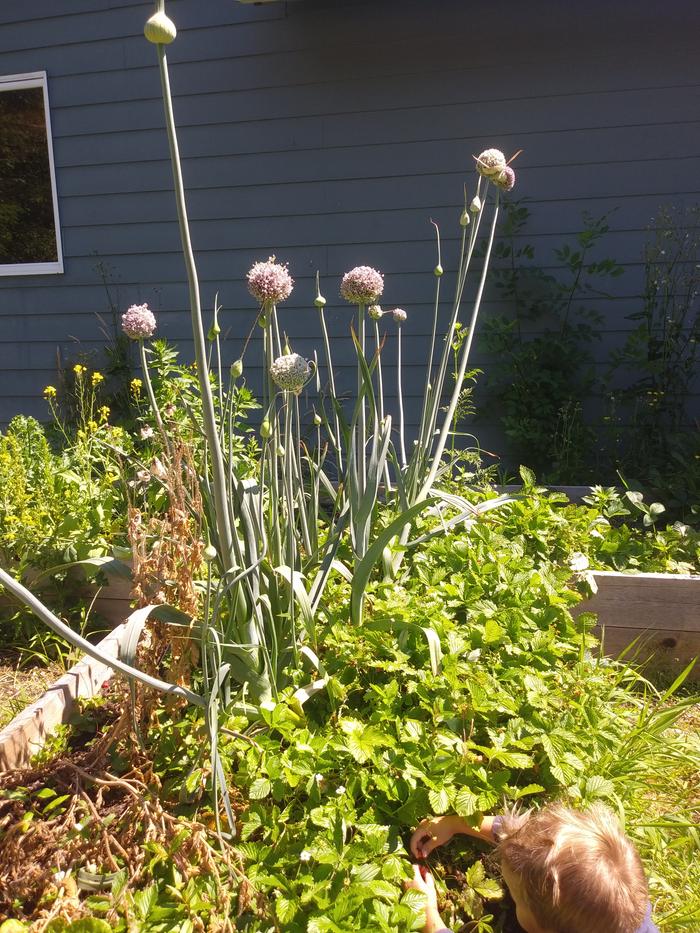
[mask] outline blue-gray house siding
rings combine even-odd
[[[243,282],[250,263],[273,254],[289,263],[297,285],[281,320],[300,353],[319,345],[312,278],[320,270],[341,373],[351,360],[347,336],[350,312],[337,298],[339,277],[355,264],[371,264],[386,273],[385,304],[408,310],[404,353],[408,423],[414,422],[422,391],[422,370],[430,328],[435,257],[431,217],[442,227],[444,267],[454,265],[463,182],[473,183],[472,154],[488,146],[524,151],[517,161],[519,195],[528,197],[532,215],[528,238],[547,265],[565,235],[579,231],[583,209],[595,215],[613,211],[604,251],[626,267],[612,299],[599,300],[605,339],[595,347],[600,368],[632,326],[624,317],[639,307],[644,230],[660,205],[700,201],[700,82],[697,56],[700,9],[692,0],[565,3],[549,0],[491,4],[449,0],[295,0],[252,7],[232,0],[169,0],[168,11],[179,27],[178,39],[168,50],[186,184],[205,308],[219,292],[231,359],[237,356],[256,314]],[[99,316],[108,318],[108,303],[99,268],[105,269],[112,297],[121,308],[146,300],[158,314],[160,334],[178,342],[189,357],[187,291],[178,235],[154,49],[141,36],[153,4],[125,0],[6,0],[0,7],[0,72],[47,71],[65,266],[64,275],[0,278],[0,424],[20,412],[46,417],[41,388],[56,379],[57,349],[62,359],[97,350],[105,343]],[[483,418],[478,430],[487,443],[498,443],[493,427]],[[385,380],[394,385],[393,349],[387,347]],[[489,360],[476,341],[475,361],[488,371]],[[498,306],[490,294],[485,311]]]

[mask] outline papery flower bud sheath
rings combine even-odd
[[[240,358],[231,365],[231,376],[234,380],[240,378],[243,372],[243,362]]]
[[[289,353],[277,358],[271,365],[270,370],[271,378],[280,389],[299,394],[311,375],[312,371],[308,361],[296,353]]]
[[[472,200],[470,204],[469,210],[473,213],[477,213],[481,210],[482,206],[481,199],[476,195]]]
[[[506,167],[506,159],[503,153],[497,149],[486,149],[476,159],[476,166],[478,173],[487,178],[499,175]]]
[[[254,297],[264,306],[275,305],[287,299],[293,290],[294,282],[288,271],[286,264],[276,263],[274,255],[265,262],[258,262],[253,265],[247,274],[247,281],[250,294]]]
[[[434,271],[434,275],[437,277],[441,277],[443,274],[443,267],[439,263],[435,266]]]
[[[384,288],[384,279],[380,272],[368,266],[358,266],[346,273],[343,277],[340,289],[341,296],[350,303],[361,305],[373,305],[381,295]]]
[[[272,432],[272,428],[269,419],[265,418],[262,422],[260,428],[260,433],[261,437],[265,439],[270,437]]]
[[[174,22],[163,12],[156,12],[147,21],[144,28],[144,35],[149,42],[166,45],[171,43],[176,38],[177,32]]]
[[[141,305],[132,305],[128,309],[122,316],[122,328],[124,332],[130,339],[137,340],[142,340],[151,337],[156,329],[156,319],[146,304]]]

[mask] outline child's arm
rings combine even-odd
[[[410,843],[410,850],[416,858],[426,858],[431,851],[447,842],[456,834],[463,834],[494,843],[493,832],[494,816],[484,816],[478,829],[470,826],[465,820],[455,815],[447,815],[430,818],[423,821],[413,833]]]

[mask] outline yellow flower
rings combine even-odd
[[[132,393],[135,397],[139,397],[141,393],[141,389],[143,384],[139,378],[135,378],[131,381],[130,385]]]
[[[108,420],[110,413],[110,408],[105,405],[99,409],[100,418],[102,422],[106,422]]]
[[[50,399],[55,398],[57,393],[55,387],[51,385],[47,385],[43,390],[43,394],[45,398]]]
[[[104,381],[104,376],[100,372],[96,371],[92,373],[92,382],[93,386],[97,386]]]
[[[75,375],[79,378],[81,378],[83,374],[87,371],[85,366],[80,364],[76,364],[73,368]]]
[[[91,420],[87,422],[87,430],[93,433],[97,431],[98,429],[98,423],[93,420]]]

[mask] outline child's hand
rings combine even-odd
[[[454,819],[448,816],[430,818],[422,821],[412,835],[410,843],[410,849],[413,855],[418,858],[426,858],[433,850],[449,841],[457,830],[454,825]]]
[[[444,924],[439,914],[435,884],[432,874],[423,866],[413,865],[414,877],[404,883],[405,888],[416,890],[424,894],[426,898],[425,919],[424,932],[431,933],[444,929]]]

